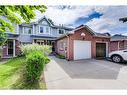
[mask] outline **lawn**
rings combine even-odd
[[[20,84],[24,84],[23,81],[23,70],[25,66],[25,57],[17,57],[19,58],[14,58],[9,60],[9,61],[4,64],[0,64],[0,89],[28,89],[30,88],[26,88],[30,86],[25,87],[22,85]],[[46,86],[43,80],[40,80],[39,84],[39,88],[34,88],[33,86],[33,89],[46,89]]]

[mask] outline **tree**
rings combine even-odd
[[[125,18],[120,18],[119,21],[123,21],[123,23],[127,22],[127,17],[123,17]]]
[[[31,20],[35,18],[36,14],[35,15],[35,10],[37,10],[41,12],[42,13],[46,11],[47,7],[43,5],[36,6],[34,5],[35,6],[27,5],[13,5],[9,6],[0,6],[0,32],[5,32],[7,30],[14,31],[14,27],[13,27],[12,23],[21,24],[24,20],[26,23],[30,23]],[[1,18],[3,17],[7,18],[5,19]]]
[[[0,46],[1,46],[6,42],[7,38],[5,33],[1,32],[0,33]]]
[[[17,24],[21,24],[24,20],[26,23],[30,23],[31,20],[35,18],[36,14],[35,15],[35,10],[37,10],[41,12],[42,13],[46,11],[47,7],[43,5],[38,6],[22,5],[13,5],[11,6],[0,6],[0,46],[3,45],[7,38],[6,39],[6,34],[4,32],[8,30],[12,32],[13,31],[14,31],[13,23]]]

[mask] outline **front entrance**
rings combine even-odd
[[[55,51],[55,41],[51,40],[47,40],[39,39],[34,39],[34,43],[36,43],[40,45],[48,45],[52,46],[52,51]]]
[[[105,58],[106,56],[106,43],[96,43],[96,58]]]
[[[13,56],[13,40],[9,40],[7,41],[8,47],[8,54],[9,56]]]

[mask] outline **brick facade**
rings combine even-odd
[[[92,58],[95,58],[96,56],[96,43],[107,43],[108,45],[108,49],[109,51],[110,42],[110,38],[98,37],[97,37],[90,33],[87,29],[83,28],[80,29],[76,30],[74,34],[67,35],[69,36],[67,37],[62,38],[58,40],[57,41],[57,53],[65,55],[65,50],[63,49],[64,50],[60,50],[60,46],[61,42],[65,42],[67,46],[67,55],[68,55],[67,59],[72,60],[74,60],[74,51],[73,53],[74,50],[74,46],[73,48],[74,44],[74,40],[80,40],[87,41],[91,41],[91,48],[92,46],[91,51]],[[81,33],[85,33],[85,36],[83,40],[83,38],[82,36],[81,38]],[[69,39],[69,45],[67,44],[68,42]]]
[[[1,48],[3,48],[2,51],[2,58],[7,58],[11,56],[8,56],[8,44],[7,43]],[[15,55],[18,55],[20,52],[20,42],[17,40],[15,40]]]
[[[111,41],[110,44],[110,52],[118,50],[122,50],[127,49],[127,40],[124,40],[120,41]]]

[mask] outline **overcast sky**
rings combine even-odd
[[[72,25],[75,27],[80,25],[82,24],[87,25],[92,28],[95,32],[98,32],[103,33],[108,32],[112,34],[126,34],[127,36],[127,23],[123,23],[119,21],[119,18],[127,16],[127,6],[48,6],[48,7],[47,11],[43,14],[42,14],[39,12],[38,11],[36,12],[37,14],[36,20],[44,16],[44,15],[48,18],[52,19],[55,24],[59,24]]]

